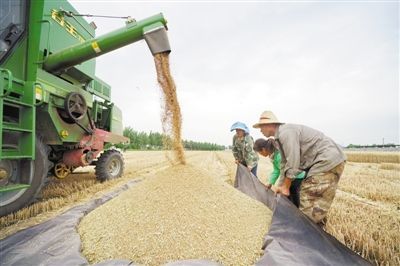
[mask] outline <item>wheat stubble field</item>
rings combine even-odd
[[[92,168],[77,169],[75,173],[62,180],[55,179],[44,188],[41,201],[14,214],[0,218],[0,234],[2,238],[22,229],[44,221],[61,213],[70,208],[111,191],[132,179],[141,179],[140,183],[94,211],[82,220],[79,230],[83,244],[83,252],[92,263],[106,258],[123,257],[124,252],[136,255],[127,258],[134,259],[143,264],[154,265],[171,260],[190,258],[202,256],[219,261],[227,265],[250,265],[259,258],[263,234],[267,231],[271,213],[264,206],[231,188],[236,168],[230,151],[212,152],[186,152],[187,166],[171,166],[163,152],[149,151],[130,151],[125,153],[125,173],[122,178],[103,183],[96,182]],[[326,230],[340,241],[365,258],[377,265],[400,265],[400,162],[400,153],[349,153],[349,160],[339,184],[339,190],[329,214]],[[95,239],[99,235],[106,235],[107,231],[94,234],[90,229],[91,219],[101,219],[106,213],[139,218],[136,223],[118,222],[127,220],[118,218],[113,229],[118,231],[118,226],[123,226],[125,233],[129,226],[139,229],[130,235],[136,240],[136,245],[122,245],[104,255],[102,248],[106,249],[110,236],[101,244],[101,239]],[[258,176],[264,182],[273,167],[268,159],[262,158],[259,164]],[[149,253],[150,248],[160,241],[165,241],[159,247],[162,252]],[[116,232],[116,241],[123,241],[122,233]],[[240,252],[232,252],[233,247],[240,247]],[[170,230],[175,227],[179,228],[174,232]],[[100,244],[93,245],[94,241]]]

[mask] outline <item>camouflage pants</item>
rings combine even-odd
[[[326,216],[329,209],[335,196],[336,191],[340,177],[344,169],[345,163],[343,162],[327,172],[312,176],[308,177],[304,179],[301,185],[300,192],[300,204],[299,209],[312,220],[317,224],[322,222]]]

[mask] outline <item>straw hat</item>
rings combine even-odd
[[[281,122],[279,122],[277,118],[272,111],[264,111],[260,116],[259,122],[253,125],[253,128],[260,128],[260,125],[267,124],[284,124]]]

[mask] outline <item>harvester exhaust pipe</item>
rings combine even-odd
[[[144,38],[152,54],[154,55],[165,52],[169,53],[171,50],[167,33],[166,29],[163,25],[159,25],[161,26],[149,30],[145,32],[144,33]]]

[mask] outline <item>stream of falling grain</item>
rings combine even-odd
[[[176,86],[170,72],[169,61],[169,53],[159,53],[154,56],[158,82],[162,90],[163,94],[162,117],[161,116],[163,133],[164,133],[163,144],[165,150],[174,150],[175,160],[181,164],[186,164],[185,157],[181,136],[181,130],[182,118],[179,104],[176,92]]]

